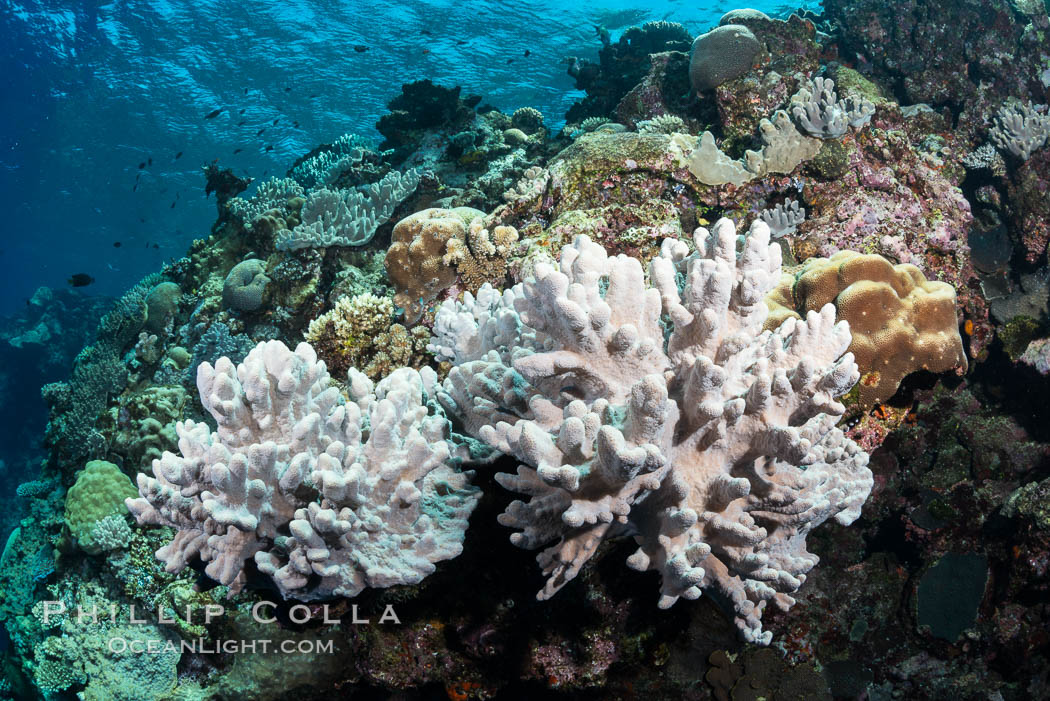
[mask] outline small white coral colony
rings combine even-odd
[[[206,424],[186,420],[177,424],[181,456],[167,452],[153,463],[154,477],[138,475],[140,498],[127,500],[127,506],[139,522],[177,528],[174,540],[156,553],[170,572],[178,572],[199,554],[209,576],[237,591],[244,583],[243,562],[253,557],[261,572],[271,575],[284,596],[306,600],[331,596],[354,596],[364,588],[416,583],[435,570],[434,563],[460,554],[468,517],[480,496],[469,484],[470,473],[455,470],[446,441],[448,420],[427,410],[427,394],[435,390],[436,376],[432,370],[399,369],[376,385],[356,370],[350,370],[350,402],[343,399],[310,345],[301,342],[293,353],[278,340],[261,343],[235,368],[228,358],[199,365],[197,378],[202,404],[215,419],[218,431],[212,432]]]
[[[754,222],[738,256],[735,226],[726,219],[694,233],[695,254],[681,241],[665,241],[660,256],[651,262],[648,284],[640,262],[622,255],[613,258],[584,235],[563,249],[559,269],[539,264],[534,278],[498,295],[487,289],[462,303],[448,302],[438,311],[433,348],[455,363],[438,400],[462,419],[465,429],[495,449],[521,460],[517,473],[496,476],[502,486],[529,496],[529,502],[514,501],[498,520],[520,530],[511,541],[524,548],[544,548],[537,558],[549,580],[538,598],[549,598],[576,575],[605,538],[633,534],[640,548],[627,560],[634,570],[658,570],[663,578],[661,608],[713,589],[729,601],[745,639],[768,644],[772,633],[762,631],[761,616],[768,601],[785,610],[817,559],[805,547],[805,534],[829,518],[847,525],[857,518],[873,484],[867,456],[834,425],[845,409],[837,400],[860,378],[853,356],[845,351],[852,339],[846,322],[835,323],[832,305],[763,333],[767,309],[763,299],[780,278],[781,256],[764,222]]]

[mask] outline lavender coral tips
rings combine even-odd
[[[366,587],[385,587],[418,582],[435,569],[434,563],[460,554],[468,518],[478,499],[478,491],[469,485],[470,473],[456,471],[449,456],[446,419],[427,410],[427,397],[437,380],[432,370],[399,369],[376,385],[356,370],[350,370],[350,401],[341,395],[309,344],[301,343],[293,352],[277,340],[258,344],[236,368],[228,358],[199,365],[197,379],[202,404],[218,424],[214,432],[205,424],[186,420],[177,424],[181,456],[167,452],[153,463],[153,477],[138,475],[139,498],[125,502],[140,523],[163,525],[178,529],[173,541],[156,552],[171,573],[180,571],[197,555],[206,563],[206,574],[236,591],[243,585],[245,560],[253,558],[261,571],[271,576],[285,597],[307,600],[333,596],[354,596]]]
[[[772,633],[762,631],[761,617],[768,602],[785,610],[817,560],[805,547],[806,533],[829,518],[847,525],[857,518],[873,484],[867,456],[834,425],[845,409],[836,399],[859,379],[846,322],[835,323],[833,306],[763,333],[767,309],[763,298],[778,282],[782,258],[763,221],[754,222],[738,255],[735,226],[726,219],[694,233],[695,254],[681,241],[665,241],[660,256],[651,263],[648,283],[638,260],[622,256],[613,258],[584,235],[563,249],[559,268],[537,266],[535,277],[500,297],[499,304],[512,306],[521,323],[508,323],[506,309],[474,314],[449,304],[440,310],[435,328],[457,328],[459,349],[471,348],[473,358],[459,357],[438,399],[463,417],[464,425],[496,450],[515,455],[522,463],[516,473],[496,476],[501,485],[531,498],[511,503],[499,522],[519,530],[511,540],[522,548],[545,548],[537,558],[549,580],[538,598],[547,599],[574,577],[606,538],[633,533],[639,547],[626,563],[635,570],[658,570],[662,576],[661,608],[713,589],[732,605],[738,627],[746,640],[768,644]],[[506,338],[517,327],[519,340]]]

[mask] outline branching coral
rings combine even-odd
[[[770,229],[772,238],[778,238],[795,233],[798,225],[805,221],[805,209],[800,207],[797,200],[789,200],[783,203],[779,203],[771,209],[764,209],[759,213],[759,217]]]
[[[491,446],[523,461],[516,474],[496,476],[502,486],[531,496],[529,503],[514,501],[500,517],[501,524],[522,529],[511,541],[524,548],[545,548],[537,558],[549,580],[538,597],[547,599],[574,577],[606,538],[633,532],[640,547],[627,561],[633,569],[659,571],[663,577],[661,608],[714,589],[731,603],[739,629],[747,640],[768,643],[772,635],[760,627],[767,602],[786,609],[817,558],[805,549],[805,534],[830,517],[845,525],[856,519],[873,483],[866,455],[834,425],[846,408],[835,400],[859,379],[846,322],[836,324],[831,306],[763,333],[767,311],[763,298],[780,277],[780,252],[762,221],[753,223],[738,259],[736,228],[724,218],[711,231],[697,229],[693,257],[683,242],[668,240],[650,268],[650,287],[637,260],[623,256],[612,258],[583,235],[563,250],[559,269],[538,265],[535,276],[499,299],[511,303],[529,331],[501,350],[475,342],[473,357],[452,370],[438,399],[461,417],[466,428]],[[507,339],[485,329],[490,322],[511,329],[502,310],[472,329],[463,315],[449,322],[496,343]],[[672,329],[665,341],[664,318]]]
[[[821,140],[804,135],[798,131],[785,111],[779,110],[769,119],[762,119],[759,124],[760,137],[763,144],[762,151],[746,150],[744,160],[734,160],[719,149],[711,132],[705,130],[698,140],[686,134],[674,134],[670,141],[670,152],[682,167],[686,167],[701,182],[708,185],[718,185],[728,183],[739,185],[770,173],[791,173],[801,163],[815,157],[821,148]]]
[[[250,228],[255,220],[273,210],[278,210],[283,213],[287,213],[291,201],[304,196],[304,191],[301,185],[291,178],[278,179],[271,178],[260,183],[252,197],[246,200],[239,197],[231,198],[226,205],[230,213],[242,221],[244,228]]]
[[[518,239],[518,231],[512,226],[496,226],[490,231],[480,218],[471,222],[465,238],[451,238],[446,245],[446,252],[442,260],[445,264],[454,266],[467,291],[476,291],[486,282],[501,284],[506,274],[506,260],[512,246]]]
[[[838,98],[833,80],[817,77],[809,82],[792,97],[791,112],[798,124],[809,135],[824,139],[838,139],[845,135],[849,126],[858,128],[868,123],[874,113],[874,105],[868,100],[851,96],[840,102]]]
[[[127,500],[127,506],[140,523],[176,527],[175,539],[156,553],[170,572],[178,572],[199,555],[209,576],[236,591],[242,586],[244,561],[253,557],[261,571],[271,575],[284,596],[305,599],[333,596],[354,596],[367,586],[380,587],[417,582],[434,570],[434,563],[459,554],[468,517],[478,498],[468,476],[452,468],[446,441],[447,420],[427,409],[427,393],[436,380],[433,371],[398,370],[375,386],[363,374],[350,370],[350,401],[344,401],[311,347],[303,342],[292,352],[277,340],[259,344],[236,369],[227,358],[197,368],[201,402],[218,424],[215,433],[206,424],[186,421],[177,424],[182,456],[167,453],[153,464],[154,477],[138,475],[140,498]]]
[[[934,372],[966,371],[967,360],[958,328],[955,290],[948,283],[927,280],[919,269],[909,264],[894,265],[881,256],[842,251],[829,258],[811,258],[795,272],[783,275],[780,282],[766,299],[771,312],[765,328],[773,329],[786,319],[834,304],[839,317],[849,323],[852,334],[850,348],[862,373],[857,389],[859,405],[867,408],[891,398],[906,375],[922,369]]]
[[[357,134],[347,133],[342,136],[326,147],[322,147],[316,154],[299,162],[290,170],[289,175],[307,188],[326,187],[333,184],[343,172],[361,163],[365,155],[365,149],[373,146]]]
[[[664,114],[649,119],[638,122],[637,127],[638,132],[644,134],[654,133],[661,134],[669,134],[687,131],[684,121],[676,115]]]
[[[1027,162],[1034,151],[1042,147],[1050,136],[1050,116],[1039,113],[1029,104],[1003,105],[996,114],[995,123],[989,133],[992,141],[999,149]]]
[[[364,293],[356,296],[340,298],[332,309],[311,322],[304,336],[333,373],[344,374],[352,367],[361,368],[364,374],[374,380],[380,379],[398,367],[422,365],[426,359],[424,352],[431,335],[424,327],[416,327],[410,331],[400,324],[393,323],[395,309],[391,299]]]

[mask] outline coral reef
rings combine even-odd
[[[302,153],[283,177],[251,181],[213,163],[203,172],[220,208],[214,226],[115,304],[82,290],[38,290],[15,317],[0,320],[0,390],[26,398],[43,382],[51,414],[43,446],[29,401],[6,402],[0,478],[9,495],[0,523],[12,529],[0,560],[0,617],[7,631],[0,699],[322,698],[341,693],[368,698],[656,698],[1028,699],[1049,697],[1046,629],[1050,614],[1050,436],[1044,416],[1050,356],[1046,249],[1050,234],[1050,149],[1045,147],[1050,23],[1044,4],[1027,0],[824,0],[824,12],[732,10],[698,40],[672,21],[627,28],[636,11],[594,10],[596,62],[568,57],[568,72],[585,95],[569,109],[559,133],[546,88],[515,104],[532,71],[490,99],[424,80],[403,85],[377,123],[381,146],[351,133]],[[179,654],[179,644],[240,639],[299,645],[295,661],[272,650]],[[423,62],[448,61],[448,33],[424,28]],[[115,654],[111,639],[173,647],[162,654]],[[505,56],[507,76],[549,57]],[[361,44],[348,58],[376,66],[382,51]],[[42,601],[62,602],[68,612],[45,623]],[[116,613],[79,623],[77,605]],[[274,623],[259,623],[252,611],[269,599]],[[708,50],[736,36],[732,51]]]

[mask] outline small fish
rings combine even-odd
[[[290,87],[285,87],[285,92],[290,92],[292,88],[289,86]]]
[[[425,55],[430,54],[430,50],[428,49],[424,49],[420,52]]]
[[[272,125],[275,126],[278,124],[279,120],[279,118],[278,118],[273,121]]]
[[[531,55],[531,51],[527,49],[524,52],[524,57],[527,57]]]
[[[263,134],[266,130],[268,128],[264,127],[258,130],[256,135],[259,136]]]
[[[247,95],[248,93],[248,89],[249,88],[245,87],[243,93],[244,91],[244,95]]]
[[[78,273],[73,275],[68,279],[68,283],[73,287],[85,287],[95,282],[95,279],[91,276],[85,273]]]
[[[171,209],[174,209],[176,205],[176,203],[177,202],[173,201],[170,206]]]
[[[294,121],[293,124],[294,128],[299,128],[299,123],[298,121]]]
[[[140,162],[138,166],[138,169],[141,170],[145,168],[146,166],[146,162]]]
[[[144,217],[140,217],[140,223],[144,223],[146,222],[146,218]]]
[[[235,155],[243,151],[243,149],[242,148],[238,148],[234,150],[233,153]]]
[[[273,151],[274,147],[272,144],[267,144],[265,148],[265,152]]]
[[[365,45],[354,45],[353,48],[355,52],[361,53],[365,52],[369,50],[369,47]]]
[[[421,34],[422,34],[426,36],[432,36],[432,33],[428,30],[425,29],[421,30]]]
[[[514,59],[508,59],[507,62],[508,65],[513,63],[514,61]]]
[[[183,151],[180,151],[175,155],[174,160],[178,160],[183,154]]]
[[[224,108],[220,108],[210,112],[206,115],[205,115],[204,119],[212,119],[216,117],[224,111]]]
[[[136,182],[132,189],[133,192],[137,191],[138,183],[139,182]]]
[[[243,115],[246,111],[246,108],[244,108],[239,111],[239,115]]]
[[[243,125],[246,124],[246,120],[240,120],[237,124],[238,127]]]
[[[320,95],[316,94],[311,94],[309,97],[309,99],[313,99],[318,97]]]
[[[153,243],[152,246],[153,249],[159,249],[159,245],[157,243]]]
[[[113,241],[113,247],[116,248],[120,248],[122,245],[123,244],[119,241],[115,241],[114,243]]]
[[[465,40],[458,40],[456,43],[457,46],[463,45],[467,43]]]
[[[149,157],[147,163],[148,166],[152,166],[152,157]]]

